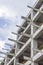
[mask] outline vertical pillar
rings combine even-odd
[[[31,58],[33,58],[33,57],[36,52],[36,50],[34,53],[34,50],[32,50],[37,48],[37,41],[33,39],[33,36],[31,39]],[[31,26],[31,33],[32,37],[33,35],[36,30],[36,26],[35,28],[32,24]],[[33,18],[33,10],[31,10],[31,22],[34,23],[32,20]],[[32,62],[31,65],[36,65],[35,62]]]
[[[15,56],[17,52],[17,42],[16,44],[15,51]],[[17,60],[16,62],[16,56],[14,60],[14,65],[16,65]]]
[[[19,48],[19,44],[17,43],[16,42],[15,54],[16,56],[16,53],[17,53]],[[18,61],[18,59],[19,58],[15,57],[14,61],[14,65],[17,65]]]

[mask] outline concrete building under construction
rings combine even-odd
[[[22,20],[23,18],[24,20],[21,26],[17,25],[15,26],[19,27],[19,29],[17,33],[12,32],[12,34],[18,35],[17,36],[17,40],[12,39],[8,38],[9,40],[16,43],[17,44],[13,47],[10,48],[12,48],[10,52],[8,53],[6,53],[6,57],[4,59],[1,63],[0,65],[43,65],[43,0],[37,0],[33,6],[34,7],[32,7],[28,5],[27,7],[30,8],[31,8],[31,9],[27,16],[25,17],[26,16],[21,16]],[[5,53],[4,52],[4,54],[5,54]]]

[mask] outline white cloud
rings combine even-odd
[[[0,6],[0,17],[3,17],[7,19],[7,18],[10,19],[14,19],[16,17],[17,13],[15,11],[11,10],[8,8],[4,6]]]
[[[5,43],[4,41],[0,41],[0,46],[2,49]]]

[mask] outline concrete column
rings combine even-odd
[[[37,49],[38,47],[38,45],[37,40],[36,40],[32,38],[31,39],[31,57],[35,56],[33,55],[36,54],[36,51],[33,51],[33,49]],[[33,25],[31,25],[31,35],[33,35],[33,31],[34,33],[33,28],[35,29]]]
[[[38,45],[37,40],[35,40],[32,38],[31,39],[31,57],[33,57],[36,52],[37,51],[33,51],[33,49],[37,49],[38,47],[37,43]],[[36,27],[33,25],[31,25],[31,33],[32,37],[33,35],[35,32],[37,28],[38,27]],[[31,10],[31,21],[33,18],[33,10]],[[32,23],[34,23],[33,20]]]
[[[18,61],[18,58],[15,58],[14,63],[14,65],[17,65]]]
[[[35,53],[36,55],[36,51],[33,51],[33,49],[37,49],[37,41],[33,39],[33,36],[31,39],[31,57],[32,59]],[[32,24],[31,26],[31,33],[32,37],[33,35],[36,30],[36,26],[35,28]],[[31,21],[33,18],[33,10],[31,10]],[[33,62],[31,64],[32,65],[38,65]],[[32,23],[34,23],[33,20]]]
[[[15,54],[15,56],[18,51],[19,47],[18,43],[16,43]],[[18,58],[15,57],[14,61],[14,65],[17,65],[18,61]]]
[[[16,44],[15,51],[15,56],[17,52],[17,42]],[[16,62],[16,56],[14,60],[14,65],[16,65],[17,60]]]

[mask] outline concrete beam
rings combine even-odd
[[[28,17],[21,16],[21,18],[30,22],[32,20],[28,18],[26,18]]]
[[[31,20],[36,22],[39,18],[41,14],[40,12],[37,12],[33,18],[33,19]],[[43,4],[40,8],[41,11],[43,8]]]
[[[30,23],[29,26],[28,24],[26,28],[23,32],[24,34],[27,30],[28,29],[30,28]],[[22,36],[21,34],[18,39],[19,41],[22,37]]]
[[[43,58],[43,49],[33,57],[33,61],[37,61],[36,62]]]
[[[31,37],[22,47],[18,52],[16,55],[16,57],[19,57],[27,48],[31,41]]]
[[[40,51],[42,50],[37,49],[33,49],[33,51],[41,52]]]
[[[31,57],[23,56],[25,60],[33,61],[32,60],[32,58]]]
[[[19,34],[12,32],[12,34],[18,35],[22,35],[28,37],[33,37],[31,35],[26,33],[22,33],[22,32]]]
[[[14,33],[16,32],[11,32],[12,34],[16,35],[20,35],[22,34]]]
[[[20,28],[24,29],[26,28],[18,25],[15,25]]]
[[[28,5],[27,7],[32,9],[37,12],[39,12],[43,14],[43,11],[42,11],[39,9],[34,8]]]
[[[27,23],[39,28],[40,26],[35,24],[32,22],[29,23],[28,21]]]
[[[40,35],[41,37],[41,35],[43,32],[43,23],[35,33],[34,32],[33,38],[37,39]]]
[[[26,44],[24,43],[23,42],[12,39],[8,38],[8,40],[18,43],[22,44]]]
[[[32,36],[30,34],[24,33],[20,33],[24,36],[29,37],[31,38]]]

